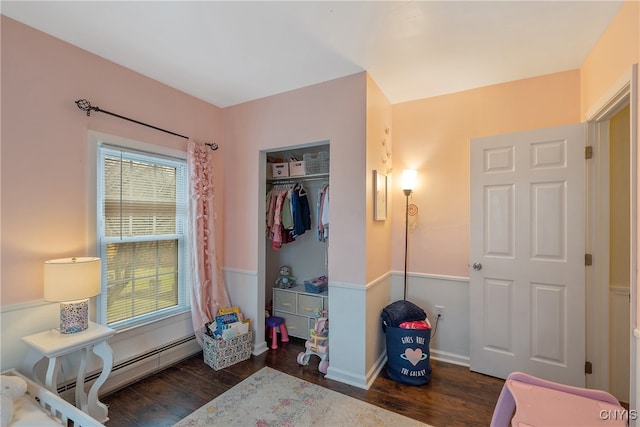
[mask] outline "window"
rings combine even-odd
[[[186,161],[104,145],[99,147],[97,227],[99,250],[103,266],[102,291],[98,310],[101,323],[114,327],[132,326],[186,310],[189,306],[188,285],[189,281],[188,262],[187,217],[188,208],[187,193]]]

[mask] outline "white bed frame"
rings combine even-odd
[[[27,384],[27,395],[36,402],[36,405],[47,414],[59,421],[62,426],[69,426],[72,422],[74,427],[103,427],[105,426],[65,400],[61,397],[51,392],[45,388],[21,374],[14,369],[11,369],[1,373],[4,375],[16,376],[24,379]]]

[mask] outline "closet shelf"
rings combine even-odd
[[[272,183],[295,183],[303,181],[325,180],[329,178],[329,173],[323,173],[319,174],[305,175],[297,176],[281,177],[268,179],[267,182]]]

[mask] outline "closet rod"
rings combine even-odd
[[[292,184],[297,183],[301,181],[305,181],[328,180],[329,177],[327,173],[323,175],[313,176],[303,176],[284,178],[280,178],[268,179],[267,181],[272,184]]]
[[[92,111],[101,112],[112,116],[132,122],[141,125],[163,132],[180,137],[185,139],[189,139],[189,137],[167,130],[133,119],[111,112],[104,110],[97,106],[92,106],[88,100],[84,99],[80,99],[75,102],[79,109],[86,112],[88,117]],[[208,146],[214,151],[219,148],[218,144],[214,143],[204,143]]]

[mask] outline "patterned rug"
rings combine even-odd
[[[265,367],[177,423],[174,427],[199,426],[255,426],[259,427],[274,426],[351,426],[428,426],[417,421],[336,392],[269,368]]]

